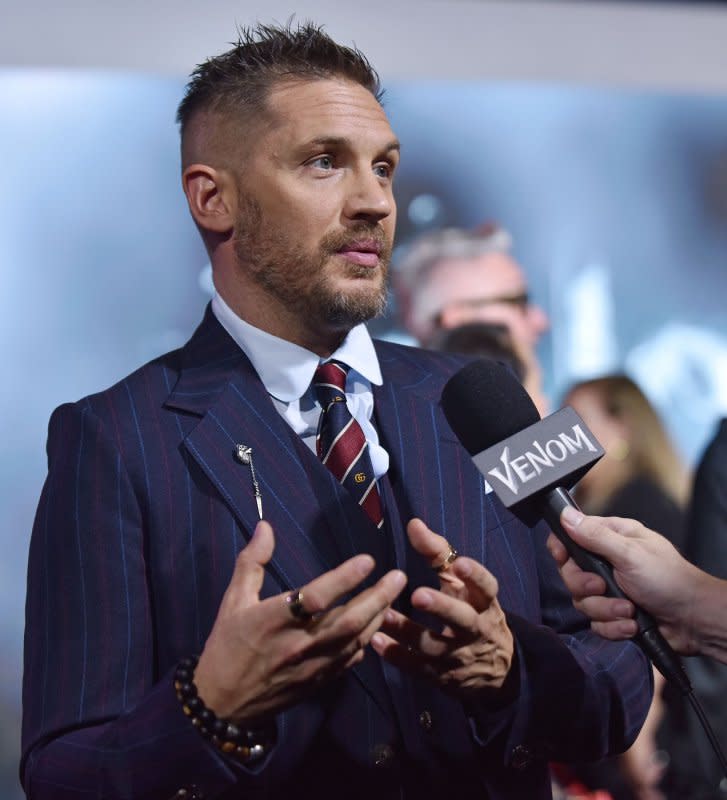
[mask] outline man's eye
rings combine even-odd
[[[390,178],[392,174],[393,170],[391,165],[387,163],[381,163],[374,166],[374,171],[378,177],[385,178]]]
[[[332,157],[325,155],[327,156],[320,156],[309,162],[311,166],[322,169],[327,170],[333,169],[334,164]]]

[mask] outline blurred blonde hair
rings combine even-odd
[[[624,466],[633,474],[645,475],[651,479],[681,507],[686,507],[691,489],[691,477],[689,471],[673,444],[658,414],[646,396],[634,381],[624,374],[612,374],[576,383],[569,388],[568,395],[582,388],[597,393],[606,412],[624,425],[628,433],[628,451],[624,458]]]

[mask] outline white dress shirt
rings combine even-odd
[[[251,325],[235,314],[217,292],[211,301],[212,311],[222,326],[247,355],[258,374],[279,413],[314,453],[316,432],[321,409],[310,386],[315,372],[322,360],[316,354],[298,345],[275,336]],[[373,410],[372,385],[381,385],[383,381],[377,356],[370,336],[364,323],[351,329],[342,345],[329,357],[345,363],[349,368],[346,386],[346,399],[348,408],[361,427],[368,443],[374,473],[378,479],[389,469],[389,455],[379,442],[377,432],[371,421]]]

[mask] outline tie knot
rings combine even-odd
[[[313,384],[316,393],[320,396],[322,393],[326,395],[331,392],[336,392],[345,393],[345,388],[348,371],[348,366],[338,361],[332,360],[319,365],[314,375]]]

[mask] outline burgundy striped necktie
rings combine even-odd
[[[377,528],[381,528],[383,524],[382,506],[366,440],[362,428],[349,411],[344,393],[348,367],[339,361],[330,361],[320,365],[315,372],[312,385],[322,409],[316,440],[316,449],[319,458],[354,497],[359,504],[366,512]]]

